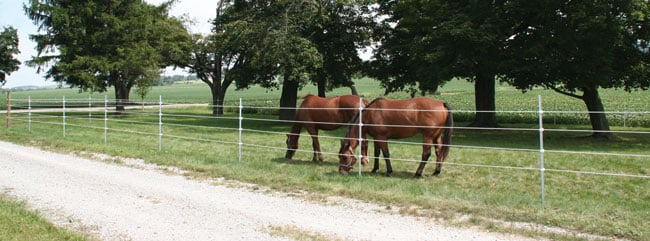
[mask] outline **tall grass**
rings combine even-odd
[[[541,204],[539,149],[536,113],[498,112],[497,117],[504,128],[497,130],[479,130],[463,128],[471,118],[473,95],[471,83],[456,81],[447,84],[436,97],[452,103],[455,110],[466,111],[467,118],[460,111],[451,154],[440,176],[432,177],[433,165],[429,164],[425,170],[426,178],[412,179],[422,147],[416,144],[390,143],[394,169],[392,178],[381,175],[385,170],[382,160],[379,174],[369,174],[370,167],[363,167],[361,176],[342,176],[337,173],[339,140],[346,130],[321,131],[321,146],[325,154],[325,165],[311,163],[311,139],[307,136],[300,137],[300,149],[293,160],[284,159],[286,124],[275,121],[276,117],[257,113],[253,108],[245,115],[243,157],[238,160],[238,115],[232,111],[220,118],[213,117],[208,107],[164,109],[162,151],[158,151],[158,116],[155,110],[131,110],[124,116],[110,116],[108,138],[104,145],[102,114],[96,112],[89,121],[87,113],[68,114],[66,136],[62,139],[61,113],[39,113],[30,133],[25,121],[15,120],[10,129],[1,128],[0,138],[20,143],[43,146],[50,149],[108,153],[115,156],[142,158],[148,162],[181,167],[198,176],[221,177],[255,183],[286,192],[307,191],[316,199],[331,195],[350,197],[378,203],[393,211],[448,220],[453,223],[468,215],[470,224],[511,231],[511,227],[490,221],[494,219],[548,225],[571,231],[638,240],[649,240],[650,212],[650,179],[636,176],[650,176],[650,161],[647,156],[650,142],[649,126],[643,122],[648,118],[642,116],[634,127],[615,124],[614,129],[632,133],[618,133],[613,141],[592,140],[585,133],[565,130],[589,130],[590,126],[570,118],[545,115],[545,203]],[[534,90],[527,94],[499,85],[497,92],[497,105],[500,110],[536,111],[538,94],[543,95],[544,106],[575,106],[573,110],[580,110],[580,103],[571,104],[567,98],[549,91]],[[372,98],[382,95],[372,80],[364,80],[358,86],[360,93]],[[604,93],[605,106],[618,106],[614,100],[623,101],[623,93]],[[528,235],[570,240],[579,238],[570,234],[557,236],[533,232]],[[647,92],[632,93],[628,100],[648,100]],[[248,95],[263,99],[268,93],[252,88]],[[628,103],[625,108],[646,111],[643,103]],[[401,141],[420,143],[419,136]],[[237,92],[232,92],[230,101],[238,101]],[[337,89],[338,93],[347,93],[348,89]],[[397,93],[388,97],[404,97]],[[270,97],[264,103],[277,100]],[[300,94],[311,92],[307,89]]]

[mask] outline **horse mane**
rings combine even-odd
[[[342,148],[349,145],[349,139],[348,137],[353,126],[352,124],[356,123],[358,121],[359,117],[363,112],[366,108],[368,108],[376,102],[376,101],[386,99],[382,97],[377,97],[379,98],[374,99],[363,108],[362,108],[360,112],[357,112],[353,117],[348,123],[348,127],[345,135],[345,139],[343,139]]]

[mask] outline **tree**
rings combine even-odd
[[[235,1],[225,14],[221,16],[222,20],[232,27],[225,31],[228,40],[224,47],[240,60],[225,74],[226,78],[232,78],[238,89],[247,88],[252,85],[257,84],[266,88],[282,88],[279,118],[284,120],[293,119],[297,100],[297,90],[309,81],[307,76],[322,65],[322,57],[314,45],[304,35],[303,30],[316,9],[311,1],[285,0],[282,1]],[[276,81],[275,76],[281,76],[281,82]]]
[[[153,80],[158,77],[160,68],[171,65],[180,65],[189,49],[189,35],[180,20],[168,17],[168,9],[174,1],[165,2],[159,6],[153,6],[139,0],[79,1],[52,0],[43,2],[36,0],[30,0],[24,7],[26,14],[38,27],[40,34],[32,35],[32,39],[37,42],[38,56],[33,57],[29,64],[41,68],[52,62],[46,73],[46,77],[82,90],[104,91],[109,87],[114,86],[118,112],[124,110],[124,104],[128,103],[131,89],[136,85],[141,95],[153,84]]]
[[[495,103],[495,86],[496,76],[500,74],[504,57],[502,53],[507,39],[510,35],[509,25],[501,19],[504,1],[484,1],[466,0],[462,1],[440,0],[429,1],[415,0],[411,1],[381,1],[379,11],[387,17],[380,25],[375,37],[381,44],[375,53],[375,61],[371,62],[372,70],[369,74],[379,79],[387,93],[405,90],[409,91],[411,95],[433,93],[442,85],[454,77],[467,79],[475,83],[475,92],[476,116],[472,126],[496,126]]]
[[[223,115],[223,103],[228,88],[234,83],[238,82],[237,89],[248,87],[250,83],[261,78],[250,72],[250,63],[252,56],[252,42],[258,39],[259,33],[255,31],[255,26],[249,15],[243,13],[249,12],[241,10],[246,8],[238,4],[239,11],[235,11],[235,9],[230,1],[220,1],[216,10],[216,16],[213,22],[213,33],[207,36],[197,35],[193,36],[193,50],[187,67],[200,79],[210,87],[213,100],[213,115]]]
[[[622,88],[627,91],[635,89],[647,89],[650,85],[650,70],[648,50],[650,38],[649,26],[650,7],[647,1],[637,0],[584,2],[580,1],[527,1],[523,0],[510,2],[509,20],[513,23],[515,33],[509,40],[508,51],[511,55],[510,70],[507,74],[508,81],[523,91],[533,86],[542,86],[572,97],[580,99],[585,103],[588,110],[594,137],[610,139],[612,138],[604,107],[599,94],[599,88]]]
[[[221,58],[221,68],[209,67],[211,75],[204,75],[214,83],[214,76],[220,76],[222,88],[234,83],[238,90],[256,84],[266,88],[281,88],[280,111],[280,119],[293,119],[296,107],[298,90],[310,82],[317,84],[320,96],[324,96],[326,91],[339,86],[353,86],[352,75],[360,69],[362,62],[355,50],[367,41],[369,29],[368,19],[361,16],[363,5],[358,5],[356,1],[282,0],[284,1],[230,1],[227,8],[215,19],[215,33],[203,43],[214,42],[213,46],[208,48],[210,52]]]
[[[3,31],[0,34],[0,87],[6,83],[6,76],[19,69],[21,62],[14,57],[16,55],[20,53],[18,46],[19,41],[16,28],[11,27],[4,27]]]
[[[198,78],[210,87],[212,97],[213,115],[223,115],[223,101],[225,97],[225,93],[230,83],[222,82],[222,75],[223,57],[220,55],[215,35],[204,36],[200,35],[195,35],[192,37],[193,43],[193,49],[191,58],[187,67],[189,68],[191,73],[195,73]]]
[[[316,6],[316,11],[305,31],[305,35],[316,47],[318,51],[323,57],[323,63],[321,67],[317,69],[315,73],[311,73],[311,79],[317,86],[319,96],[325,97],[326,92],[338,87],[347,86],[351,88],[353,94],[357,94],[351,77],[362,70],[363,62],[359,56],[357,49],[363,48],[369,44],[372,22],[369,12],[368,2],[361,1],[345,0],[331,1],[333,0],[320,0],[315,2]]]

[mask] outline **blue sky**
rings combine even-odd
[[[18,30],[19,40],[19,48],[21,52],[17,57],[23,63],[18,71],[14,72],[6,78],[7,82],[4,88],[10,88],[20,86],[30,85],[39,86],[54,85],[53,81],[46,81],[42,74],[37,74],[35,68],[28,67],[24,63],[36,54],[35,43],[29,39],[29,35],[37,33],[37,28],[25,14],[22,7],[25,0],[2,0],[0,3],[0,28],[7,26],[12,26]],[[193,0],[179,0],[173,7],[170,12],[171,15],[176,16],[187,15],[193,22],[189,29],[193,33],[210,33],[210,27],[209,20],[214,17],[217,1]],[[170,68],[164,74],[185,74],[184,72],[177,70],[173,72]],[[146,2],[153,4],[160,4],[164,0],[146,0]]]

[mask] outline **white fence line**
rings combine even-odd
[[[276,122],[288,124],[302,123],[297,121],[291,121],[244,117],[243,109],[281,109],[276,107],[245,106],[240,98],[239,106],[222,106],[223,108],[238,109],[238,117],[222,117],[180,114],[165,114],[163,110],[165,106],[174,104],[164,103],[161,95],[157,103],[139,103],[143,106],[149,105],[151,109],[156,108],[158,113],[136,112],[128,112],[134,115],[152,119],[152,121],[122,120],[115,118],[108,118],[108,101],[107,97],[100,101],[91,98],[83,100],[77,99],[43,99],[35,100],[30,97],[26,100],[12,99],[11,113],[27,113],[25,118],[18,115],[7,115],[8,120],[27,121],[30,133],[33,124],[44,124],[63,125],[63,138],[66,138],[67,126],[104,130],[104,143],[107,143],[108,132],[117,132],[157,136],[159,140],[159,151],[163,150],[163,138],[169,138],[237,145],[240,162],[244,146],[277,150],[286,150],[286,146],[279,147],[253,143],[244,141],[244,132],[259,133],[285,136],[288,132],[282,132],[245,128],[243,121]],[[544,129],[544,114],[550,113],[561,114],[587,114],[591,112],[577,111],[543,111],[541,96],[538,96],[538,111],[494,111],[498,113],[515,113],[536,114],[538,118],[538,128],[488,128],[455,126],[454,129],[473,131],[534,131],[539,132],[539,149],[460,145],[454,144],[448,145],[454,148],[481,149],[504,151],[531,152],[539,152],[539,168],[522,166],[513,166],[452,162],[445,162],[444,165],[452,165],[485,168],[492,168],[533,171],[539,171],[542,205],[544,202],[544,172],[550,172],[584,174],[649,179],[650,175],[557,169],[546,169],[544,165],[545,153],[552,153],[586,155],[596,155],[650,159],[650,154],[636,154],[555,150],[544,150],[544,132],[597,132],[593,130],[550,129]],[[189,128],[203,128],[224,131],[238,132],[238,141],[230,140],[226,141],[169,134],[164,133],[164,126],[169,126]],[[212,119],[237,120],[239,128],[195,125],[165,122],[165,118]],[[138,130],[109,128],[109,122],[133,125],[157,125],[158,133],[154,133]],[[76,124],[71,124],[72,120],[88,118],[89,122],[96,120],[103,120],[103,126],[95,126]],[[597,112],[608,114],[614,113],[624,115],[648,115],[649,111],[632,111],[630,112]],[[410,145],[423,145],[423,143],[391,140],[387,143]],[[614,131],[608,132],[624,134],[650,134],[644,131]],[[413,162],[418,163],[422,160],[397,158],[391,157],[391,161]],[[88,111],[88,116],[84,117],[72,115],[66,115],[66,112],[83,112]],[[431,126],[420,126],[392,125],[389,127],[406,127],[431,128]],[[322,139],[345,139],[345,137],[318,136]],[[314,152],[309,148],[303,148],[295,151],[307,153]],[[51,121],[40,121],[54,118],[62,118],[61,122]],[[353,123],[333,123],[343,126],[358,125]],[[54,115],[42,114],[49,112],[56,112],[61,111],[61,115]],[[324,155],[338,156],[338,153],[320,152]],[[475,111],[453,110],[454,113],[477,112]],[[325,122],[301,122],[312,124],[333,124]],[[402,110],[392,109],[391,111],[427,111],[425,110]],[[47,105],[41,104],[35,106],[31,103],[51,102]],[[93,112],[103,111],[103,117],[99,114],[93,115]],[[300,137],[309,138],[310,134],[300,134]],[[321,110],[329,110],[338,108],[317,108]],[[362,123],[366,126],[377,126],[373,124]],[[25,105],[18,105],[22,101],[26,102]],[[153,122],[153,116],[157,116],[157,120]],[[443,125],[435,128],[448,128]],[[361,152],[359,147],[359,159],[361,159]],[[69,107],[71,105],[84,107]],[[361,166],[358,173],[361,175]],[[140,105],[127,105],[132,107]],[[202,105],[208,107],[214,107],[209,105]],[[357,110],[356,108],[347,108]]]

